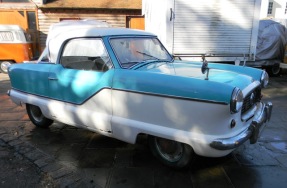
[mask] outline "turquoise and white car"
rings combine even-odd
[[[222,64],[207,63],[203,57],[203,62],[190,62],[175,60],[164,47],[155,35],[143,31],[120,28],[113,28],[102,26],[96,26],[91,23],[76,22],[68,24],[59,23],[53,26],[47,38],[47,49],[39,62],[14,65],[9,68],[9,73],[12,88],[7,93],[17,105],[25,105],[30,119],[36,126],[46,128],[56,121],[92,131],[130,143],[135,143],[139,135],[143,134],[148,135],[148,141],[152,152],[160,161],[169,166],[179,168],[188,166],[196,154],[208,157],[220,157],[228,154],[249,139],[251,144],[256,143],[260,133],[271,116],[272,102],[262,103],[261,89],[268,85],[268,74],[262,70],[246,67]]]

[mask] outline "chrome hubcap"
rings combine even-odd
[[[43,115],[39,107],[35,106],[30,106],[31,113],[34,119],[39,122],[40,121],[42,120],[43,116]]]
[[[166,139],[160,138],[156,138],[155,142],[157,150],[158,150],[160,155],[164,158],[170,162],[175,162],[181,159],[183,152],[183,146],[181,143],[174,141]]]

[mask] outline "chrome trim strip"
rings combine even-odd
[[[16,91],[22,92],[24,93],[33,95],[41,97],[58,101],[60,101],[77,105],[79,105],[83,104],[88,100],[94,96],[101,91],[105,89],[110,89],[119,91],[123,91],[133,93],[143,94],[153,96],[164,97],[177,99],[186,100],[202,102],[209,103],[224,105],[228,105],[228,103],[224,102],[213,101],[200,99],[195,99],[184,97],[175,96],[169,95],[159,94],[144,92],[142,92],[131,90],[118,89],[107,87],[103,87],[91,96],[82,102],[80,103],[75,103],[68,101],[56,99],[45,96],[40,95],[32,93],[31,93],[24,91],[13,88]]]
[[[210,103],[224,105],[228,105],[228,103],[226,102],[216,101],[201,99],[195,99],[186,97],[170,95],[161,94],[145,92],[141,91],[128,90],[122,89],[117,89],[113,88],[113,90],[122,91],[133,93],[142,94],[153,96],[164,97],[177,99],[186,100],[202,102],[206,103]]]

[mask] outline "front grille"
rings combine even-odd
[[[248,94],[246,95],[244,99],[242,108],[241,113],[242,115],[248,111],[250,109],[257,103],[255,102],[259,102],[261,99],[261,90],[259,86],[258,88],[256,88]]]

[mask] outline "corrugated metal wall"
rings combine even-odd
[[[44,49],[47,35],[49,30],[50,25],[54,23],[58,23],[61,19],[94,19],[102,21],[105,21],[113,27],[126,27],[126,17],[128,16],[137,15],[141,15],[141,10],[137,11],[127,10],[98,10],[76,9],[38,9],[38,19],[40,35],[40,45],[42,50]]]
[[[238,52],[242,52],[248,54],[250,53],[251,40],[252,36],[255,2],[257,0],[219,0],[215,1],[205,0],[174,0],[175,11],[174,28],[174,40],[173,53],[178,54],[202,54],[206,53],[237,54]]]

